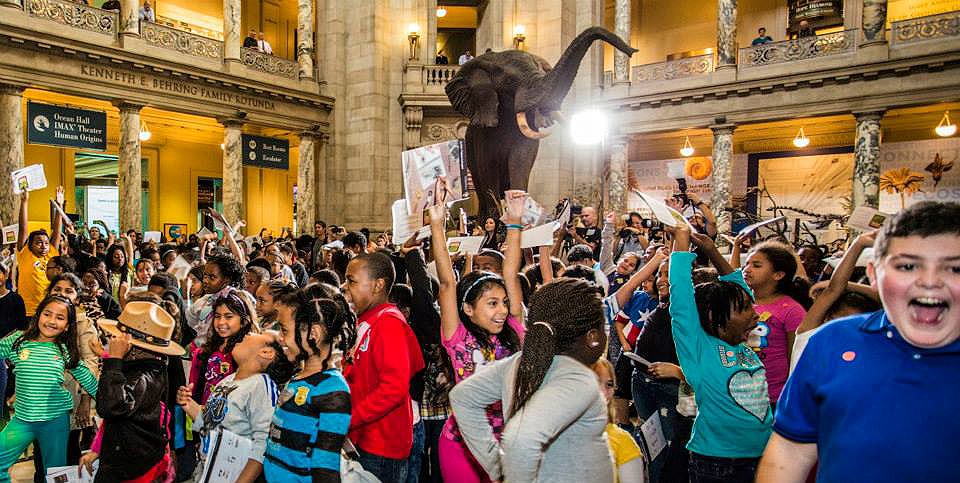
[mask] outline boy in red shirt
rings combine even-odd
[[[361,465],[385,483],[406,481],[407,459],[411,450],[413,437],[413,418],[410,393],[410,378],[425,367],[415,335],[396,306],[387,302],[395,277],[392,261],[383,253],[369,253],[353,258],[347,268],[343,293],[358,317],[357,344],[352,353],[352,362],[344,367],[344,375],[350,387],[352,402],[351,424],[348,436],[358,449]]]

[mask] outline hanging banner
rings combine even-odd
[[[27,139],[29,144],[37,144],[104,151],[106,147],[106,116],[105,112],[38,103],[29,101],[28,106],[27,129]]]
[[[285,170],[289,169],[289,141],[285,139],[264,137],[246,134],[242,134],[241,140],[242,144],[242,156],[244,165],[265,168],[278,169]]]

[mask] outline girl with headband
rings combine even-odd
[[[459,383],[493,362],[507,357],[519,351],[524,336],[522,293],[518,275],[521,261],[520,224],[526,192],[510,190],[507,194],[507,247],[503,278],[491,272],[478,271],[467,274],[457,283],[447,247],[445,229],[446,207],[443,203],[430,207],[432,245],[440,286],[438,299],[441,313],[441,340],[453,363],[455,383]],[[455,419],[452,415],[445,424],[439,443],[440,467],[444,480],[471,483],[491,481],[467,448],[458,430]],[[502,405],[498,402],[486,407],[486,414],[498,437],[503,427]]]

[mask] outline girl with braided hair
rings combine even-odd
[[[297,293],[294,301],[290,295],[283,296],[278,312],[284,352],[288,360],[302,367],[282,393],[272,421],[264,459],[264,475],[268,481],[299,482],[326,481],[340,481],[341,450],[347,435],[351,418],[351,402],[349,386],[334,361],[336,351],[346,352],[354,344],[356,319],[343,296],[332,287],[324,284],[312,284]],[[291,310],[285,310],[291,303],[296,306]]]
[[[604,310],[599,291],[595,285],[584,280],[563,277],[546,284],[532,295],[528,319],[530,323],[521,353],[500,361],[457,385],[450,393],[450,400],[466,443],[491,480],[538,482],[584,482],[611,483],[615,477],[606,437],[607,410],[596,376],[591,367],[605,351],[607,339],[604,329]],[[498,442],[486,417],[485,407],[501,399],[507,411],[503,438]]]
[[[503,278],[491,272],[475,271],[465,276],[457,283],[447,248],[445,232],[446,206],[441,203],[430,208],[432,244],[440,286],[438,299],[441,313],[441,343],[449,355],[454,369],[455,383],[459,383],[495,361],[505,358],[519,350],[525,330],[523,324],[523,298],[518,275],[521,260],[520,223],[526,193],[522,191],[507,191],[507,248]],[[455,417],[449,417],[445,423],[438,445],[440,467],[444,480],[471,483],[491,481],[470,453],[459,433]],[[503,426],[502,404],[498,401],[490,404],[486,409],[487,417],[498,437]]]

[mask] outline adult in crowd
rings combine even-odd
[[[261,31],[257,33],[257,49],[261,52],[269,55],[273,55],[273,51],[271,45],[265,38],[264,32]]]
[[[142,21],[152,22],[156,22],[156,18],[155,13],[151,5],[150,0],[144,0],[143,4],[139,10],[139,20]]]
[[[462,66],[463,65],[472,60],[473,60],[473,56],[472,56],[470,51],[466,50],[459,58],[458,60],[458,64]]]
[[[258,49],[258,44],[257,33],[256,29],[251,28],[248,32],[248,35],[244,38],[243,43],[243,48],[251,48]],[[263,231],[261,231],[260,238],[266,242]]]
[[[758,36],[752,40],[751,45],[755,46],[758,45],[762,45],[768,43],[773,42],[773,39],[767,35],[765,26],[758,29]]]

